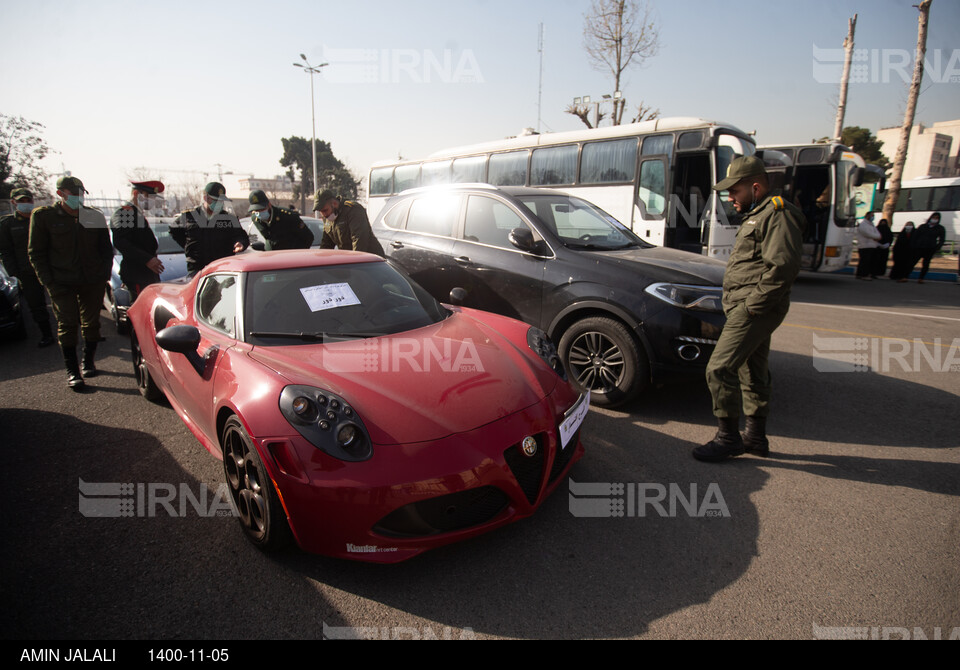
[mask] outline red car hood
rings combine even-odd
[[[252,348],[250,357],[288,379],[290,383],[317,387],[341,395],[358,412],[375,444],[398,444],[431,441],[478,428],[537,403],[553,391],[560,378],[526,345],[527,324],[489,314],[463,310],[434,325],[395,335],[326,344]],[[472,316],[482,314],[482,321]]]

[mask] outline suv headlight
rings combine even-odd
[[[722,296],[722,288],[714,287],[665,283],[655,283],[646,287],[645,292],[676,307],[687,309],[718,313],[723,313],[721,300]]]
[[[567,380],[566,373],[555,346],[547,334],[543,331],[535,327],[531,327],[527,332],[527,338],[528,346],[550,367],[563,379]]]
[[[368,433],[360,417],[342,397],[325,390],[308,386],[292,385],[284,388],[280,395],[279,406],[284,416],[293,427],[312,444],[326,453],[341,460],[352,462],[367,460],[372,456],[372,444]]]

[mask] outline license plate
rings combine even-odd
[[[589,410],[589,391],[580,396],[580,399],[565,413],[565,417],[560,425],[561,449],[564,449],[584,420]]]

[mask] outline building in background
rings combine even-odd
[[[903,181],[927,177],[932,178],[939,178],[960,176],[960,164],[958,164],[958,146],[960,146],[960,119],[952,121],[938,122],[929,127],[919,124],[912,126],[906,161],[902,176]],[[884,153],[892,160],[900,138],[900,127],[882,128],[876,134],[878,140],[883,141]]]

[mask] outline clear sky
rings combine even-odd
[[[117,0],[0,0],[0,112],[41,122],[53,153],[44,165],[51,174],[66,169],[82,179],[93,196],[127,195],[126,179],[144,166],[171,183],[204,183],[220,170],[266,177],[281,174],[282,136],[311,136],[310,80],[294,63],[303,52],[311,63],[331,63],[315,81],[317,137],[331,142],[335,154],[360,178],[376,160],[421,157],[443,148],[503,138],[539,124],[543,132],[582,129],[580,120],[563,112],[575,96],[611,94],[612,75],[589,66],[583,46],[583,27],[590,0],[234,1],[201,0],[134,3]],[[901,125],[917,32],[916,0],[729,0],[652,0],[661,34],[661,51],[641,68],[631,69],[621,87],[631,112],[641,101],[668,116],[692,116],[725,121],[757,134],[758,144],[799,142],[833,133],[842,43],[849,18],[858,13],[856,48],[860,50],[845,123],[876,129]],[[960,1],[933,0],[927,71],[916,120],[926,123],[960,118]],[[538,109],[539,66],[538,31],[544,25],[542,99]]]

